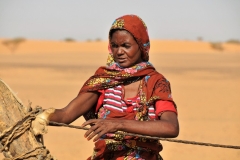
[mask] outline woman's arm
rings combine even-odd
[[[49,116],[48,120],[51,121],[68,124],[72,122],[81,116],[93,107],[97,102],[99,95],[97,92],[88,92],[79,95],[75,98],[64,108],[60,109],[56,109],[54,113],[53,113]]]
[[[152,121],[138,121],[134,120],[104,119],[93,119],[83,123],[83,127],[84,126],[91,124],[96,124],[90,128],[85,134],[85,135],[88,139],[89,140],[93,138],[95,135],[94,141],[98,140],[101,136],[105,134],[110,132],[123,131],[131,133],[141,134],[146,135],[160,137],[169,138],[173,138],[178,136],[179,132],[179,126],[177,117],[176,113],[166,111],[161,115],[160,120]]]

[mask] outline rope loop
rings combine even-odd
[[[37,114],[42,111],[41,108],[37,108],[33,110],[26,115],[25,116],[23,119],[17,122],[12,126],[6,129],[1,133],[0,137],[0,141],[3,147],[2,148],[0,151],[1,152],[5,150],[7,150],[7,146],[17,137],[21,135],[31,127],[31,121],[35,119]]]
[[[37,106],[36,108],[25,115],[22,120],[21,120],[17,122],[12,126],[4,130],[0,135],[0,144],[2,145],[0,151],[0,153],[4,151],[7,152],[9,148],[8,147],[12,141],[24,133],[28,130],[31,129],[31,122],[35,119],[37,115],[43,111],[41,107]],[[7,158],[2,159],[5,160],[15,160],[26,159],[31,157],[35,157],[38,159],[53,160],[56,158],[53,158],[50,154],[49,150],[46,149],[45,146],[39,146],[41,147],[37,147],[32,150],[22,154],[15,157]]]

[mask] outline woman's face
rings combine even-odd
[[[124,30],[116,30],[112,35],[110,41],[110,46],[113,54],[114,60],[117,63],[122,67],[125,68],[131,67],[132,66],[143,61],[141,57],[141,51],[137,43],[133,37],[128,31]]]

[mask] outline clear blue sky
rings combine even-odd
[[[38,39],[61,40],[69,37],[80,41],[89,39],[93,40],[97,38],[107,40],[108,35],[108,31],[114,19],[122,15],[129,14],[137,14],[144,20],[148,27],[151,39],[167,39],[194,40],[201,36],[205,41],[225,41],[231,39],[236,39],[240,40],[240,0],[117,0],[30,0],[0,0],[0,38],[8,38],[23,37],[29,39]]]

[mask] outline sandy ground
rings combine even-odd
[[[239,46],[228,46],[230,49],[223,52],[218,52],[212,49],[204,42],[178,42],[162,41],[153,41],[150,56],[150,60],[159,72],[161,72],[171,83],[173,96],[178,107],[180,127],[180,136],[176,139],[240,146],[240,112],[239,108],[240,92],[240,55]],[[94,73],[98,66],[105,64],[107,53],[107,43],[103,42],[95,43],[95,42],[80,44],[76,43],[68,44],[61,42],[41,42],[42,46],[35,42],[29,41],[20,45],[16,53],[12,54],[0,44],[0,78],[4,80],[17,94],[26,106],[30,100],[34,108],[37,104],[45,108],[60,108],[64,107],[77,95],[79,90],[86,79]],[[86,159],[92,152],[93,143],[88,141],[83,137],[84,131],[67,128],[49,127],[49,133],[44,136],[45,144],[52,154],[60,160],[79,160]],[[163,142],[164,149],[161,153],[165,160],[175,160],[179,159],[190,160],[229,160],[227,159],[235,160],[240,159],[240,150],[199,146],[169,142]],[[80,118],[71,124],[80,125],[83,123],[83,119]],[[178,52],[174,47],[178,44]],[[0,159],[4,156],[0,155]]]

